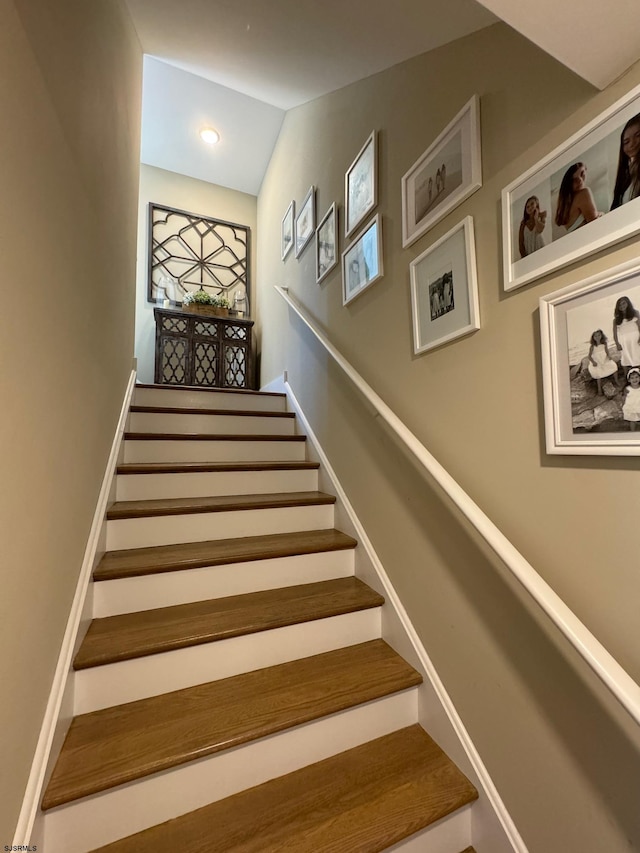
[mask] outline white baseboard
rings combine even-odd
[[[104,552],[105,532],[105,512],[115,488],[115,473],[130,405],[135,385],[135,372],[131,372],[96,507],[70,612],[37,744],[13,841],[13,848],[27,849],[31,842],[41,837],[41,827],[37,825],[40,814],[39,808],[42,792],[73,715],[73,696],[74,690],[72,660],[91,618],[92,600],[91,579],[94,568]]]
[[[321,463],[320,488],[338,496],[335,508],[336,526],[357,539],[355,575],[385,596],[386,604],[383,610],[382,636],[398,653],[402,655],[423,675],[424,683],[419,692],[419,715],[421,724],[448,755],[470,779],[479,791],[480,799],[473,807],[473,837],[482,837],[485,848],[495,853],[528,853],[527,848],[517,829],[433,664],[353,508],[299,403],[290,385],[280,377],[266,386],[265,390],[284,390],[287,395],[290,410],[295,411],[302,431],[306,434],[308,457]]]

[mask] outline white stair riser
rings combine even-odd
[[[185,603],[322,581],[354,575],[354,549],[344,550],[229,564],[98,582],[93,584],[94,618],[98,618]]]
[[[295,433],[295,419],[290,417],[247,416],[165,413],[132,412],[128,429],[135,432],[176,433],[244,434],[290,435]]]
[[[264,494],[294,491],[314,491],[318,489],[318,472],[314,469],[304,470],[195,472],[191,473],[135,474],[118,475],[117,480],[117,501],[191,497],[218,496],[240,494]]]
[[[334,507],[330,505],[321,505],[206,513],[111,520],[107,521],[107,535],[106,550],[117,550],[239,537],[263,535],[329,528],[333,527]]]
[[[389,848],[386,853],[440,853],[457,853],[472,845],[471,820],[471,805],[467,805],[457,811],[426,828],[414,834],[407,839]]]
[[[47,812],[45,816],[45,853],[82,853],[203,806],[280,775],[285,774],[416,722],[417,716],[417,690],[413,688],[279,733],[181,766]]]
[[[154,389],[137,388],[134,393],[134,405],[150,406],[179,407],[193,407],[213,409],[263,411],[286,411],[286,397],[279,395],[271,395],[205,390],[179,390],[166,387]]]
[[[128,440],[124,442],[124,462],[140,463],[155,462],[234,462],[277,461],[304,461],[306,450],[305,441],[235,441],[215,440],[211,441],[201,440]]]
[[[76,715],[224,678],[379,638],[381,629],[380,608],[366,610],[284,627],[102,666],[76,672],[74,687],[74,714]]]

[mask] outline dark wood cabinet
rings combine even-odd
[[[154,311],[156,328],[155,369],[155,383],[160,384],[228,388],[254,389],[254,371],[252,337],[253,320],[230,317],[209,316],[177,310],[156,307]]]

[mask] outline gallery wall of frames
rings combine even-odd
[[[503,289],[506,294],[640,232],[640,89],[632,90],[502,190]],[[547,453],[561,454],[640,455],[640,262],[633,261],[539,299]],[[473,217],[465,216],[436,242],[428,243],[430,229],[482,187],[481,102],[475,94],[456,114],[405,173],[398,188],[401,199],[403,249],[423,240],[426,247],[409,263],[414,357],[420,356],[480,330],[478,290]],[[383,217],[375,211],[378,204],[378,129],[373,129],[344,172],[344,202],[334,201],[316,224],[316,186],[311,186],[297,208],[293,198],[281,221],[281,259],[298,258],[314,243],[316,284],[326,286],[340,262],[342,303],[345,308],[384,276]]]

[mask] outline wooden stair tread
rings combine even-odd
[[[219,388],[196,386],[183,386],[159,384],[136,383],[135,389],[154,389],[164,391],[177,391],[192,392],[196,391],[200,392],[216,394],[240,394],[250,396],[265,396],[286,398],[286,394],[282,392],[271,392],[248,389],[241,389]]]
[[[47,809],[258,738],[415,686],[421,682],[421,676],[381,639],[356,645],[153,697],[143,699],[79,716],[73,719],[43,799],[42,808]]]
[[[298,434],[240,434],[234,433],[230,434],[212,433],[162,433],[136,432],[126,431],[123,439],[130,441],[142,440],[147,441],[253,441],[259,442],[263,441],[282,442],[290,441],[295,442],[306,442],[306,436]]]
[[[235,563],[288,557],[321,552],[356,548],[356,540],[336,529],[322,529],[298,532],[234,538],[112,551],[105,553],[94,572],[94,580],[101,581]]]
[[[218,409],[191,407],[163,406],[153,406],[131,405],[130,412],[149,413],[191,414],[219,416],[273,418],[278,418],[291,419],[295,418],[295,413],[291,412],[248,410]]]
[[[320,467],[318,462],[300,461],[276,461],[272,462],[211,462],[159,463],[123,463],[116,468],[119,475],[138,474],[169,473],[234,472],[288,471],[293,470],[316,470]]]
[[[107,617],[93,620],[73,664],[76,670],[239,636],[380,606],[384,603],[383,597],[354,577],[343,578],[190,603]]]
[[[414,725],[357,747],[103,847],[93,853],[153,853],[157,851],[179,849],[187,853],[274,853],[285,850],[289,853],[377,853],[395,844],[476,799],[477,791],[420,726]]]
[[[333,504],[336,500],[335,496],[316,491],[307,492],[285,492],[281,493],[181,498],[173,498],[114,502],[107,512],[107,520],[127,519],[143,517],[191,514],[213,512],[240,511],[258,509],[281,508]]]

